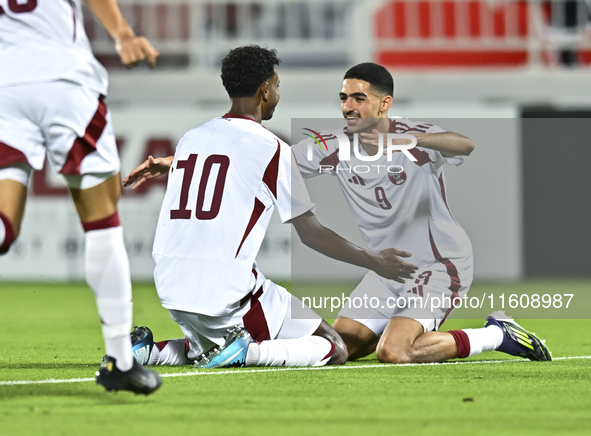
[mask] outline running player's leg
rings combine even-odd
[[[102,326],[107,355],[116,359],[116,366],[122,371],[130,370],[133,362],[131,351],[130,331],[132,326],[132,300],[129,262],[123,238],[123,230],[120,224],[117,209],[117,202],[120,190],[120,176],[116,174],[97,186],[85,189],[69,188],[85,232],[85,263],[86,281],[94,292]]]
[[[47,109],[38,121],[45,133],[48,158],[54,169],[64,176],[69,189],[85,233],[85,266],[86,280],[95,294],[108,356],[116,359],[115,366],[122,371],[130,370],[133,362],[129,332],[132,326],[132,301],[129,263],[117,210],[121,187],[119,173],[120,165],[114,132],[104,97],[89,89],[70,83],[61,81],[43,85],[43,103]]]

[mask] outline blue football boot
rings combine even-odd
[[[132,352],[135,358],[140,365],[145,365],[148,363],[151,352],[154,346],[153,334],[149,328],[144,326],[140,327],[134,324],[134,329],[131,334]]]
[[[220,368],[245,367],[247,352],[249,345],[255,341],[248,332],[243,328],[237,326],[229,330],[229,334],[226,338],[226,343],[219,349],[215,348],[206,355],[202,355],[201,359],[195,362],[196,368]]]
[[[511,355],[529,359],[533,361],[552,361],[551,353],[544,344],[544,341],[535,336],[535,334],[527,331],[502,311],[497,311],[489,315],[486,320],[485,327],[493,325],[500,327],[504,334],[503,341],[497,350]]]

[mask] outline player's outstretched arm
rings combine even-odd
[[[400,257],[410,257],[411,253],[398,250],[394,248],[386,249],[377,254],[371,253],[349,242],[331,230],[321,225],[314,214],[309,211],[293,219],[292,222],[302,242],[307,246],[331,258],[369,269],[386,278],[402,283],[407,279],[412,278],[412,274],[418,270],[417,266],[403,261]]]
[[[137,37],[121,13],[117,0],[85,0],[90,9],[94,15],[101,23],[115,41],[115,46],[123,64],[128,68],[132,68],[140,62],[146,60],[152,69],[156,64],[156,59],[159,54],[145,37]]]
[[[148,159],[133,170],[130,173],[127,177],[123,179],[123,186],[126,187],[132,186],[132,190],[136,189],[146,181],[153,178],[168,174],[173,161],[173,156],[170,156],[162,158],[154,158],[148,155]]]
[[[432,149],[438,151],[445,157],[462,156],[467,156],[474,150],[475,146],[471,139],[463,135],[453,132],[440,132],[436,133],[410,133],[417,138],[417,146]],[[361,143],[371,148],[375,148],[373,155],[377,152],[378,146],[378,132],[375,128],[371,133],[360,133],[360,139]],[[386,147],[384,143],[384,154],[386,154]],[[385,134],[382,139],[385,140]]]
[[[445,157],[462,156],[468,156],[474,150],[475,146],[471,139],[463,135],[453,132],[441,132],[437,133],[414,134],[417,138],[417,146],[432,149],[438,151]]]

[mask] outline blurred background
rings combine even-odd
[[[591,159],[591,1],[443,0],[420,1],[276,0],[221,1],[181,0],[119,0],[124,14],[137,33],[146,36],[161,53],[156,70],[143,67],[129,71],[121,66],[112,41],[88,11],[84,22],[96,56],[111,72],[108,103],[118,136],[123,177],[150,154],[157,157],[171,154],[184,132],[226,112],[230,104],[219,77],[220,60],[235,46],[253,43],[277,49],[280,56],[281,102],[274,118],[264,125],[290,143],[304,139],[299,131],[291,131],[293,118],[341,118],[338,95],[345,70],[359,62],[374,61],[390,69],[395,79],[394,106],[388,113],[431,122],[473,138],[477,149],[461,168],[446,168],[450,207],[473,241],[476,280],[519,280],[530,277],[578,277],[591,275],[590,189],[588,165]],[[20,239],[0,263],[0,280],[80,280],[84,278],[82,230],[61,180],[47,167],[34,176]],[[151,254],[154,231],[167,179],[160,178],[134,192],[125,190],[120,207],[134,280],[151,280],[153,265]],[[319,221],[363,246],[362,240],[335,181],[324,177],[309,183],[312,198],[317,202]],[[259,265],[269,278],[289,279],[291,250],[306,250],[291,233],[291,229],[274,218],[259,257]],[[310,252],[309,278],[328,281],[336,276],[331,262]],[[341,278],[361,278],[363,271],[350,267],[350,276]]]

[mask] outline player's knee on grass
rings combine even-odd
[[[424,332],[424,327],[421,322],[411,318],[392,318],[389,322],[377,346],[376,355],[379,361],[383,363],[412,363],[420,361],[420,355],[422,351],[418,348],[414,347],[418,339]]]
[[[323,320],[318,328],[314,334],[314,336],[319,336],[324,338],[331,342],[335,345],[335,350],[329,361],[326,365],[343,365],[347,362],[348,354],[347,347],[345,343],[338,333],[325,321]]]
[[[412,354],[412,350],[408,350],[404,349],[394,346],[388,346],[388,344],[378,344],[376,351],[376,355],[378,360],[382,363],[413,363],[414,361]]]

